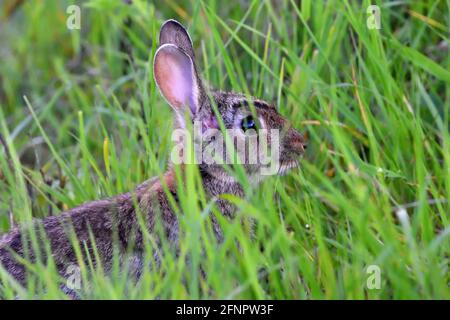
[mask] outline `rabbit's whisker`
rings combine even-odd
[[[298,167],[299,164],[297,160],[290,160],[282,163],[281,164],[279,169],[278,172],[279,175],[283,175],[285,174],[291,169]]]

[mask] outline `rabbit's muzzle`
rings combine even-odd
[[[302,155],[305,151],[307,147],[307,143],[306,140],[302,134],[296,130],[292,128],[289,128],[286,133],[285,137],[284,138],[283,145],[285,153],[289,156],[298,156]]]

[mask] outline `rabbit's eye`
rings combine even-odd
[[[244,132],[245,132],[250,129],[252,129],[256,130],[256,125],[255,121],[252,116],[248,116],[242,120],[241,127]]]

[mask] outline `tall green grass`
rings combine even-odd
[[[8,150],[0,146],[0,232],[6,232],[15,224],[25,224],[33,217],[42,218],[86,202],[132,190],[138,183],[164,172],[171,153],[171,109],[160,96],[153,81],[152,64],[161,22],[173,17],[187,26],[193,39],[203,79],[215,87],[250,93],[275,103],[282,114],[309,137],[309,146],[299,168],[284,177],[273,176],[257,188],[247,187],[244,199],[225,196],[240,207],[233,221],[221,217],[211,202],[203,196],[195,166],[187,167],[187,186],[181,186],[180,251],[177,256],[166,242],[162,266],[145,271],[140,282],[134,286],[116,264],[109,276],[80,262],[82,281],[81,298],[144,299],[162,298],[337,299],[449,299],[450,138],[449,129],[449,1],[375,1],[381,8],[381,30],[369,30],[366,25],[368,1],[193,1],[189,2],[133,0],[133,6],[114,0],[64,1],[32,1],[21,2],[14,11],[9,0],[2,5],[0,28],[0,133]],[[24,289],[4,272],[0,272],[0,295],[6,298],[66,298],[57,288],[63,282],[52,265],[27,263],[33,275]],[[81,6],[81,30],[66,29],[66,6],[76,3]],[[215,243],[208,216],[214,214],[223,227],[225,238],[222,244]],[[368,288],[368,266],[379,266],[381,281],[380,289]],[[151,265],[153,236],[146,234],[147,258]],[[248,235],[248,219],[256,221],[254,238]]]

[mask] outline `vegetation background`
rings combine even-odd
[[[81,298],[130,299],[178,298],[319,299],[449,299],[450,126],[449,121],[449,1],[324,1],[264,0],[242,1],[107,0],[71,1],[5,0],[0,7],[0,234],[8,231],[14,224],[23,224],[33,217],[42,218],[89,201],[132,190],[139,183],[166,170],[171,148],[171,110],[157,91],[153,80],[152,62],[162,21],[173,17],[187,26],[197,49],[198,63],[205,81],[217,88],[247,92],[275,103],[282,114],[309,137],[309,147],[300,168],[283,177],[271,177],[256,189],[247,187],[245,199],[228,198],[241,208],[235,221],[220,220],[226,235],[223,245],[214,242],[207,216],[220,214],[204,199],[196,181],[195,167],[182,201],[180,257],[167,253],[159,270],[147,270],[138,284],[134,285],[117,269],[108,276],[98,270],[88,277],[90,266],[80,263],[82,279]],[[33,275],[24,289],[0,270],[0,295],[6,298],[67,298],[57,289],[62,280],[50,262],[27,263]],[[66,26],[68,5],[81,6],[81,30],[69,30]],[[368,29],[366,8],[373,3],[380,7],[381,29]],[[256,222],[254,238],[249,237],[243,220],[252,217]],[[377,269],[380,273],[380,286],[376,281]]]

